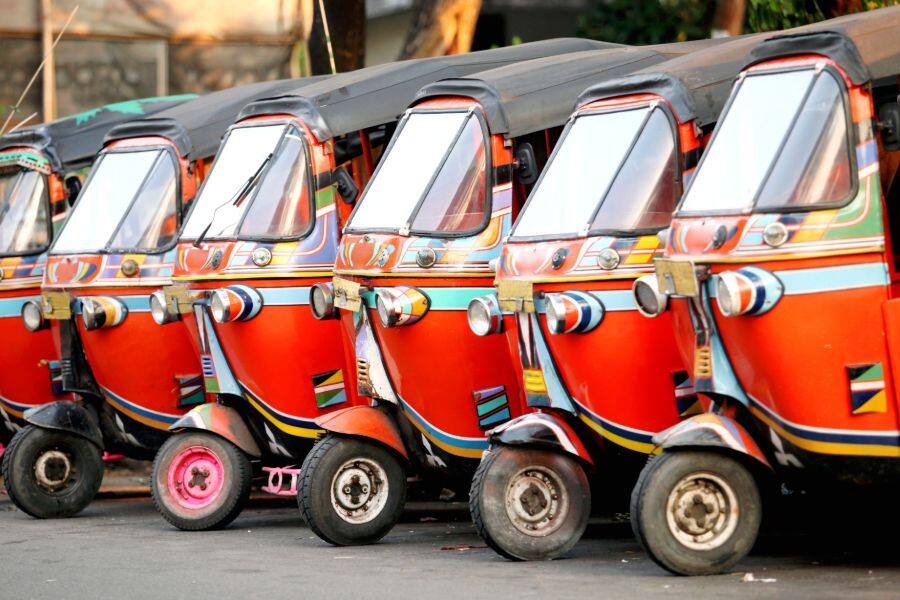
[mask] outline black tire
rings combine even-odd
[[[590,486],[584,469],[573,459],[557,452],[501,446],[487,454],[478,467],[471,486],[469,508],[477,531],[489,546],[501,555],[512,560],[549,560],[564,555],[578,542],[586,528],[591,508]],[[541,504],[531,506],[535,512],[518,514],[512,503],[517,500],[510,496],[517,489],[528,494],[528,498]],[[545,511],[553,511],[547,501],[556,491],[557,513],[547,518]],[[524,494],[516,497],[520,503],[525,499]],[[525,491],[515,484],[530,486]],[[540,521],[536,524],[531,520],[539,517]]]
[[[82,511],[94,498],[102,482],[104,470],[100,449],[82,437],[57,430],[44,429],[29,425],[16,433],[5,452],[2,463],[2,473],[6,490],[10,498],[19,509],[35,518],[61,518],[70,517]],[[42,477],[37,473],[40,468]]]
[[[298,506],[305,521],[317,536],[329,543],[338,546],[371,544],[383,538],[398,521],[405,503],[407,490],[405,470],[398,457],[381,445],[366,440],[329,434],[318,441],[304,460],[298,485]],[[341,488],[354,491],[349,500],[362,500],[357,504],[344,504],[347,508],[342,516],[337,505],[344,492],[332,491],[341,483],[336,479],[342,472],[348,479],[347,485]],[[377,510],[372,517],[359,509],[363,506],[374,506]],[[380,486],[374,494],[369,494],[373,480]],[[381,468],[381,475],[375,475],[374,467]]]
[[[219,529],[228,525],[240,514],[249,499],[252,482],[252,468],[248,456],[236,446],[218,435],[197,431],[173,434],[162,446],[155,457],[151,481],[152,497],[156,508],[165,519],[176,528],[187,531],[197,531]],[[214,475],[210,476],[210,470],[221,469],[221,481]],[[211,485],[215,489],[207,496],[201,496],[206,490],[205,485]],[[185,465],[185,476],[178,476],[181,465]],[[191,475],[191,481],[185,482],[186,475]],[[193,464],[188,454],[193,453]],[[189,472],[187,465],[192,465]]]
[[[673,573],[683,575],[706,575],[726,572],[749,553],[758,535],[762,514],[761,499],[756,481],[748,469],[737,460],[723,453],[687,450],[662,453],[648,463],[642,472],[632,493],[631,520],[636,536],[654,562]],[[687,510],[677,511],[680,502],[688,502],[697,507],[703,506],[702,511],[686,519],[677,517]],[[718,516],[713,530],[705,529],[710,505]],[[673,502],[671,526],[668,514],[670,495]],[[697,539],[711,534],[706,540]]]

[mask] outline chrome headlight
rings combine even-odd
[[[157,324],[162,325],[181,320],[181,314],[170,312],[165,293],[163,290],[157,290],[150,295],[149,301],[149,305],[152,318]]]
[[[430,307],[430,299],[422,292],[414,287],[404,286],[398,286],[390,288],[377,288],[376,293],[376,310],[382,325],[388,327],[413,324],[417,322],[423,317]]]
[[[479,336],[485,336],[490,334],[499,333],[503,330],[503,325],[502,314],[496,294],[490,294],[485,296],[472,299],[467,308],[467,321],[472,332]]]
[[[115,298],[109,297],[89,297],[81,300],[82,310],[81,309],[83,323],[87,330],[94,330],[105,327],[113,327],[119,325],[124,320],[127,315],[127,309],[123,303]]]
[[[310,304],[312,313],[315,318],[319,320],[333,319],[338,317],[338,312],[335,306],[334,299],[333,283],[317,283],[310,289]]]
[[[602,320],[605,313],[605,309],[601,301],[595,296],[587,292],[577,291],[568,291],[560,293],[549,293],[545,295],[545,310],[548,327],[551,334],[573,333],[586,333],[597,327]]]
[[[24,325],[27,330],[31,332],[35,332],[39,330],[44,329],[48,326],[47,322],[44,318],[41,306],[38,301],[31,300],[25,303],[22,308],[21,314]]]
[[[632,290],[637,307],[640,313],[648,317],[657,317],[667,309],[668,295],[660,291],[656,274],[651,274],[640,277],[633,284]]]
[[[257,315],[262,308],[263,302],[261,294],[252,287],[244,285],[234,285],[212,291],[209,296],[209,305],[212,316],[215,321],[222,323],[251,319]]]
[[[756,267],[746,267],[735,271],[727,271],[720,273],[716,276],[716,298],[719,309],[723,316],[728,317],[742,315],[760,315],[766,313],[776,304],[783,294],[783,285],[775,275],[763,269]]]

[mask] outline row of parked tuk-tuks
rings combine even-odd
[[[296,496],[304,519],[319,537],[338,546],[376,542],[398,521],[409,487],[422,497],[467,496],[477,531],[497,553],[520,560],[556,558],[577,543],[592,512],[630,507],[634,532],[655,562],[678,574],[724,572],[750,552],[771,490],[816,490],[846,482],[896,490],[900,464],[900,299],[900,106],[900,6],[857,14],[783,32],[639,47],[565,38],[461,55],[392,63],[330,76],[260,83],[205,95],[134,100],[0,137],[0,406],[5,487],[18,508],[37,518],[72,516],[87,506],[101,485],[105,453],[154,460],[151,491],[161,515],[180,530],[222,528],[240,513],[255,482],[269,493]]]

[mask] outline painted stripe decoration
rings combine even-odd
[[[20,296],[0,299],[0,318],[16,317],[20,317],[23,305],[31,300],[40,303],[41,299],[41,295],[30,295],[28,296]]]
[[[852,414],[856,415],[870,413],[885,413],[887,409],[887,401],[883,371],[883,367],[881,363],[847,366],[851,399]]]
[[[318,408],[324,408],[334,406],[347,400],[342,369],[337,369],[318,374],[312,376],[315,397]]]
[[[473,394],[479,421],[479,427],[484,430],[490,429],[498,424],[509,420],[511,417],[508,400],[504,386],[498,386],[481,390],[476,390]]]

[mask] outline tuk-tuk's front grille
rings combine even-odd
[[[711,353],[709,347],[702,347],[695,350],[695,362],[694,364],[695,378],[706,377],[711,377]]]
[[[356,363],[357,377],[358,383],[360,387],[371,387],[371,381],[369,373],[369,365],[367,361],[363,359],[357,359]]]

